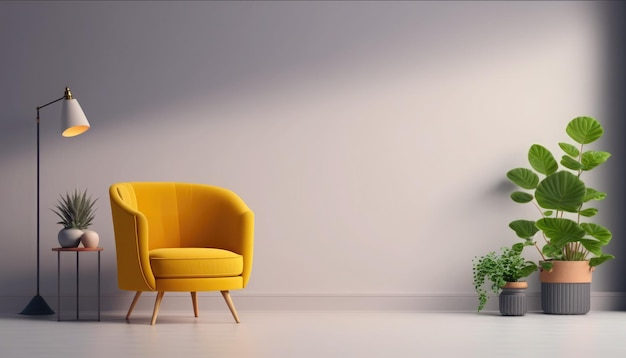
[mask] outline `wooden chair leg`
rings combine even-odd
[[[125,319],[128,320],[129,320],[130,316],[142,293],[142,291],[137,291],[131,304]]]
[[[194,313],[195,318],[196,317],[198,317],[198,305],[197,296],[197,292],[191,292],[192,301]]]
[[[236,323],[240,323],[239,317],[238,316],[234,305],[230,295],[229,291],[225,290],[226,291],[221,291],[221,293],[227,304],[236,322]]]
[[[162,291],[158,291],[156,299],[154,309],[151,322],[151,325],[154,325],[156,322],[157,317],[159,310],[160,305],[164,295],[164,292]]]

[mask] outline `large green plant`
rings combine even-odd
[[[479,312],[484,308],[488,298],[487,291],[484,287],[488,279],[491,283],[491,291],[495,294],[499,294],[503,286],[508,282],[517,282],[528,276],[536,270],[537,266],[534,262],[524,259],[521,255],[524,244],[518,243],[509,248],[503,246],[500,255],[493,251],[483,256],[474,258],[473,263],[473,279],[474,287],[478,295],[479,302],[478,307]]]
[[[607,160],[611,154],[604,151],[585,150],[585,145],[594,142],[603,136],[604,130],[598,121],[590,117],[577,117],[570,121],[566,128],[566,134],[577,144],[565,143],[557,143],[564,153],[559,164],[551,152],[543,146],[536,144],[532,145],[528,153],[528,160],[531,168],[515,168],[506,173],[507,178],[523,190],[517,190],[511,194],[511,199],[517,203],[532,203],[539,210],[539,218],[535,220],[516,220],[509,223],[510,228],[528,244],[535,245],[542,257],[542,267],[550,269],[552,260],[582,261],[587,260],[592,268],[615,257],[602,252],[602,248],[610,242],[612,235],[608,229],[589,220],[598,213],[598,209],[589,206],[592,202],[605,199],[606,193],[588,187],[581,179],[582,174],[592,170]],[[544,246],[538,245],[534,238],[539,231]]]

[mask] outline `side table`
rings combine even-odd
[[[94,248],[88,248],[80,247],[68,248],[58,247],[51,250],[57,252],[57,315],[58,321],[61,321],[61,301],[60,297],[61,287],[61,273],[60,264],[61,260],[60,257],[62,252],[76,252],[76,320],[79,320],[79,254],[82,252],[97,252],[97,292],[97,321],[100,321],[100,271],[101,273],[100,264],[100,253],[104,249],[100,247]]]

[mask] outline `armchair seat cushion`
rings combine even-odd
[[[223,277],[233,277],[241,275],[243,271],[243,256],[230,251],[222,249],[210,248],[160,248],[149,251],[151,267],[156,278],[200,278]]]

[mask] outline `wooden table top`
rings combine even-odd
[[[101,247],[92,248],[78,247],[65,248],[63,247],[58,247],[56,248],[52,248],[52,251],[61,251],[65,252],[66,251],[70,252],[87,251],[103,251],[103,248]]]

